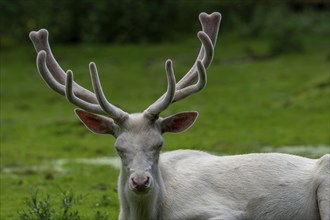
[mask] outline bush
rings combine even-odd
[[[262,35],[269,39],[269,54],[272,56],[281,55],[279,54],[289,53],[300,52],[304,50],[303,41],[303,31],[301,26],[297,19],[296,15],[294,13],[290,13],[289,9],[281,5],[274,8],[270,13],[270,14],[265,21],[265,25],[264,29],[260,31]]]
[[[79,220],[81,219],[77,211],[71,210],[74,204],[77,201],[71,190],[67,192],[62,193],[61,207],[57,211],[52,204],[52,198],[48,195],[44,199],[39,201],[38,196],[38,189],[31,194],[31,199],[26,199],[27,210],[23,210],[18,212],[20,220]]]
[[[244,38],[244,37],[253,38],[263,38],[268,40],[268,56],[274,56],[286,53],[292,53],[304,51],[304,35],[318,35],[322,34],[327,35],[329,34],[329,23],[326,17],[328,18],[328,11],[305,9],[295,11],[283,2],[276,3],[258,4],[251,9],[251,13],[247,16],[243,16],[239,14],[234,14],[230,17],[231,21],[236,28],[235,32]]]
[[[30,31],[45,28],[49,30],[54,38],[59,42],[71,43],[78,42],[95,42],[99,43],[106,42],[151,42],[160,41],[178,32],[190,31],[192,26],[198,24],[198,19],[186,19],[189,18],[196,18],[199,12],[209,4],[205,0],[197,4],[193,1],[176,1],[168,0],[156,1],[142,0],[138,1],[134,0],[99,0],[96,2],[93,0],[62,0],[34,1],[18,0],[12,1],[0,0],[0,27],[1,35],[0,46],[4,47],[12,46],[18,42],[28,41],[27,36]]]
[[[281,45],[291,51],[295,51],[301,47],[299,42],[300,28],[303,27],[319,33],[325,30],[329,33],[328,13],[326,8],[315,10],[309,10],[313,13],[304,13],[304,10],[296,11],[290,6],[290,2],[248,0],[244,1],[236,1],[184,0],[180,1],[166,0],[157,0],[153,1],[147,0],[96,0],[61,0],[35,1],[18,0],[12,1],[0,0],[0,47],[9,47],[21,42],[28,43],[27,35],[32,30],[37,30],[41,28],[47,28],[51,33],[51,37],[56,39],[56,41],[65,43],[86,42],[102,43],[109,42],[130,42],[134,43],[145,42],[157,42],[177,37],[190,31],[200,24],[196,18],[201,11],[207,12],[220,11],[224,17],[220,29],[226,29],[226,32],[234,31],[246,36],[260,37],[265,35],[270,36],[270,50],[275,53],[282,53]],[[286,43],[283,39],[292,38]]]
[[[108,220],[111,218],[105,213],[103,213],[97,210],[92,218],[88,217],[81,217],[78,211],[73,209],[74,206],[83,202],[83,196],[80,195],[76,196],[71,190],[65,191],[61,193],[61,197],[59,201],[55,201],[49,194],[44,198],[40,200],[38,197],[38,190],[34,190],[31,194],[31,198],[28,198],[25,200],[26,208],[18,211],[18,216],[20,220],[78,220],[82,219],[101,220]],[[102,196],[102,200],[106,199]]]

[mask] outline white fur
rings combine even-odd
[[[166,192],[161,203],[161,219],[281,219],[329,219],[330,200],[329,196],[329,169],[330,155],[325,155],[321,159],[316,160],[285,154],[272,153],[266,154],[253,154],[217,157],[203,152],[187,150],[181,150],[162,154],[159,165],[162,172]]]

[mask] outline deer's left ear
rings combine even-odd
[[[196,119],[198,115],[198,112],[184,112],[173,115],[172,115],[160,120],[161,129],[162,133],[169,132],[178,133],[186,130],[192,126]]]
[[[88,129],[97,134],[108,134],[115,135],[115,133],[117,126],[113,119],[106,117],[105,117],[98,115],[93,114],[79,109],[75,109],[75,112],[78,117],[81,121]]]

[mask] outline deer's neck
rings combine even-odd
[[[163,197],[165,189],[163,180],[159,169],[157,169],[154,174],[154,182],[153,186],[148,193],[144,194],[136,194],[128,188],[128,179],[125,171],[121,170],[120,174],[119,183],[119,195],[120,199],[121,207],[120,219],[135,219],[139,220],[158,219],[160,215]]]

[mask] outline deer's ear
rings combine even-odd
[[[117,126],[114,121],[110,118],[105,117],[93,114],[79,109],[75,109],[75,112],[78,117],[87,128],[93,132],[97,134],[109,134],[114,135]]]
[[[198,113],[196,112],[182,112],[184,113],[180,113],[173,115],[172,115],[163,119],[162,118],[160,122],[162,133],[169,132],[178,133],[186,130],[193,125],[198,115]]]

